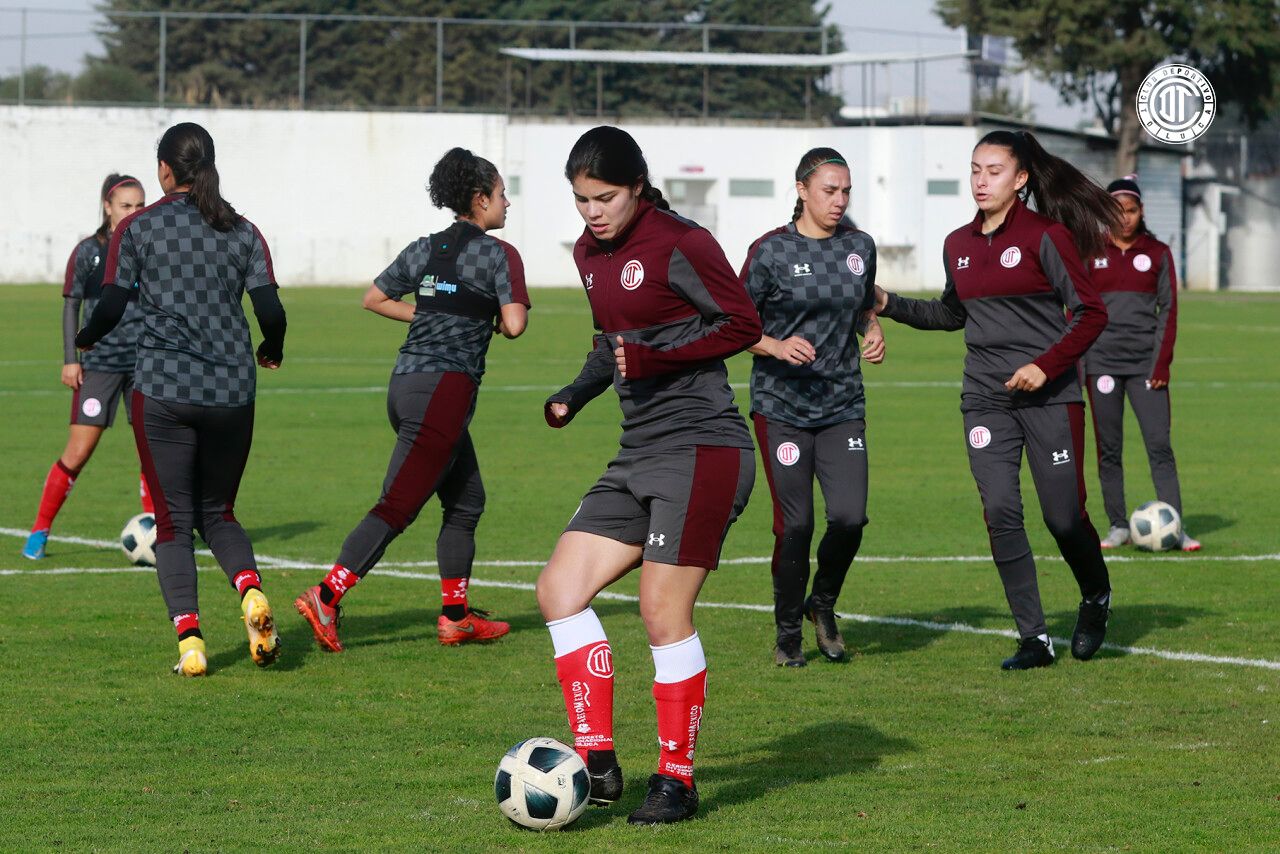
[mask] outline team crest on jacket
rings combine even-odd
[[[1000,256],[1000,262],[1003,267],[1008,268],[1012,268],[1017,266],[1021,259],[1021,251],[1017,246],[1006,249]]]
[[[630,291],[638,288],[642,283],[644,279],[644,269],[640,261],[632,259],[625,264],[621,272],[620,280],[623,288]]]
[[[851,253],[846,260],[847,266],[854,275],[862,275],[865,268],[863,259],[855,253]]]
[[[1150,270],[1152,266],[1151,258],[1146,253],[1140,253],[1133,258],[1133,268],[1139,272],[1146,272]]]

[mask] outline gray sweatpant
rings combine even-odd
[[[1016,408],[972,407],[966,402],[964,416],[970,466],[981,495],[992,551],[1020,637],[1027,638],[1048,632],[1039,595],[1035,563],[1024,526],[1020,482],[1021,463],[1024,447],[1045,523],[1077,581],[1083,599],[1104,595],[1111,587],[1097,532],[1086,513],[1082,455],[1084,432],[1083,403],[1074,403]]]
[[[1137,419],[1146,450],[1157,499],[1171,505],[1181,515],[1182,510],[1179,479],[1171,443],[1171,408],[1168,388],[1152,389],[1147,386],[1147,376],[1089,375],[1088,380],[1089,399],[1096,439],[1099,475],[1106,514],[1112,527],[1128,527],[1128,515],[1125,497],[1123,465],[1123,437],[1124,401],[1127,396]]]

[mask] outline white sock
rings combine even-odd
[[[554,656],[558,658],[590,644],[608,640],[602,625],[591,606],[575,615],[546,623],[552,638],[554,650]]]
[[[655,683],[675,683],[684,681],[707,669],[706,660],[699,636],[696,631],[690,637],[674,643],[660,646],[650,646],[655,666]]]

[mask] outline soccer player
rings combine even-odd
[[[73,390],[69,439],[59,459],[52,465],[46,477],[35,522],[21,554],[34,561],[44,557],[51,526],[84,466],[92,455],[105,429],[113,425],[120,399],[127,400],[131,391],[137,341],[143,319],[134,290],[122,321],[94,350],[80,358],[73,341],[83,312],[84,317],[90,317],[102,292],[104,261],[110,236],[121,220],[144,206],[144,190],[135,177],[113,173],[107,176],[101,188],[102,223],[95,233],[78,243],[68,259],[64,286],[62,383]],[[143,512],[150,513],[154,510],[143,479],[139,478]],[[125,414],[131,424],[132,417],[126,401]]]
[[[1170,438],[1171,420],[1169,382],[1176,332],[1176,273],[1170,247],[1156,239],[1145,223],[1140,189],[1133,175],[1113,181],[1107,189],[1120,204],[1122,221],[1106,246],[1105,254],[1092,260],[1092,277],[1106,303],[1109,320],[1106,328],[1085,356],[1089,400],[1096,438],[1099,476],[1110,530],[1101,547],[1116,548],[1130,542],[1122,462],[1124,402],[1126,395],[1133,408],[1145,445],[1157,498],[1182,512],[1180,486]],[[1202,545],[1183,530],[1180,548],[1184,551],[1198,551]]]
[[[144,318],[132,393],[133,427],[148,491],[155,501],[157,572],[161,590],[178,635],[180,659],[174,671],[188,677],[206,675],[207,658],[200,624],[192,532],[198,530],[239,595],[252,658],[261,667],[273,663],[281,651],[272,611],[263,591],[251,543],[234,514],[234,504],[252,441],[256,373],[249,329],[240,301],[247,289],[263,336],[256,353],[257,365],[275,370],[283,360],[285,313],[279,301],[269,250],[258,229],[222,199],[213,140],[202,126],[184,122],[167,129],[157,146],[158,178],[165,195],[154,204],[124,219],[113,234],[105,265],[101,301],[74,341],[81,350],[90,350],[122,319],[136,281]]]
[[[692,817],[699,800],[693,777],[693,756],[705,700],[707,668],[702,645],[693,625],[693,606],[708,573],[716,567],[725,534],[746,504],[754,478],[750,437],[729,387],[724,359],[760,341],[761,325],[748,296],[710,232],[672,213],[660,192],[650,184],[646,162],[634,138],[616,127],[601,126],[584,133],[570,151],[565,171],[578,211],[587,224],[573,251],[598,333],[579,377],[545,403],[545,419],[559,429],[612,384],[618,394],[623,416],[620,452],[583,499],[537,582],[537,597],[553,642],[555,663],[577,749],[587,763],[593,804],[606,805],[620,798],[623,779],[612,744],[613,669],[612,650],[591,603],[598,592],[640,566],[640,611],[651,645],[660,750],[657,773],[650,777],[647,799],[627,820],[634,824],[670,823]]]
[[[1076,363],[1107,324],[1107,309],[1079,259],[1102,254],[1105,232],[1119,222],[1116,202],[1069,163],[1046,152],[1029,132],[993,131],[977,142],[971,161],[971,191],[979,209],[972,222],[953,231],[944,242],[945,289],[938,300],[908,299],[876,288],[878,313],[920,329],[964,330],[967,350],[961,403],[971,469],[982,499],[992,552],[1021,638],[1017,652],[1001,664],[1004,669],[1018,670],[1051,665],[1055,659],[1040,600],[1035,563],[1024,527],[1019,477],[1024,448],[1045,520],[1083,595],[1070,651],[1075,658],[1088,661],[1104,642],[1112,591],[1098,536],[1086,512],[1082,459],[1084,416]],[[1032,197],[1036,211],[1023,202]]]
[[[750,350],[755,355],[751,381],[753,422],[773,502],[775,544],[772,563],[776,633],[775,661],[778,666],[801,667],[807,663],[801,648],[802,617],[814,622],[819,652],[832,662],[844,659],[844,642],[835,620],[834,608],[848,570],[860,546],[866,519],[868,473],[864,393],[855,330],[864,333],[864,357],[875,364],[883,360],[884,340],[872,310],[876,267],[876,245],[869,235],[843,223],[851,192],[850,170],[844,158],[832,148],[815,148],[803,155],[795,172],[798,197],[791,223],[768,232],[753,244],[740,275],[761,317],[765,334]],[[809,598],[810,548],[814,531],[813,480],[816,473],[825,498],[827,529],[817,549],[818,566]]]
[[[444,509],[436,547],[442,590],[442,610],[437,621],[437,638],[444,645],[497,639],[510,631],[507,623],[488,619],[485,611],[469,607],[467,589],[475,553],[474,533],[484,508],[485,494],[468,425],[474,412],[486,354],[495,331],[513,340],[525,331],[529,303],[521,258],[513,246],[485,233],[504,226],[509,205],[503,180],[492,163],[461,148],[450,149],[435,166],[428,182],[431,202],[454,211],[457,220],[448,229],[411,242],[365,293],[363,307],[382,316],[409,324],[389,385],[388,414],[397,438],[378,502],[347,536],[335,565],[319,584],[308,589],[294,602],[298,612],[308,621],[321,648],[335,653],[344,650],[338,634],[339,601],[379,561],[389,544],[413,522],[430,497],[437,493]],[[413,293],[415,305],[400,301]]]

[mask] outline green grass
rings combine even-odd
[[[586,851],[786,849],[1099,850],[1273,850],[1280,845],[1280,671],[1107,652],[1085,665],[1064,657],[1050,670],[1010,675],[995,667],[1014,645],[1005,638],[845,620],[852,661],[787,671],[773,667],[768,613],[703,608],[697,619],[713,670],[697,769],[703,807],[696,822],[644,831],[624,824],[655,761],[650,659],[635,604],[616,600],[597,604],[617,653],[617,746],[630,783],[617,808],[590,811],[564,836],[538,836],[511,828],[492,804],[492,772],[506,747],[533,734],[569,738],[547,637],[529,590],[475,586],[472,600],[512,621],[512,636],[486,648],[442,649],[433,638],[439,586],[431,580],[373,575],[346,600],[345,655],[321,655],[288,602],[322,571],[266,569],[264,582],[281,618],[285,656],[264,673],[248,661],[235,597],[217,569],[200,574],[211,676],[191,682],[168,674],[177,649],[154,578],[147,574],[34,575],[30,569],[120,566],[119,551],[54,541],[40,566],[20,559],[18,537],[0,537],[0,585],[0,849],[146,850],[363,849]],[[1189,529],[1205,543],[1204,554],[1112,563],[1116,602],[1110,640],[1121,645],[1280,661],[1280,561],[1220,562],[1213,557],[1274,553],[1280,453],[1275,350],[1280,298],[1184,296],[1174,376],[1174,429]],[[254,449],[237,510],[262,555],[324,565],[376,496],[392,441],[382,391],[404,328],[360,311],[356,289],[287,289],[290,330],[285,368],[261,378]],[[473,431],[490,499],[478,536],[479,560],[541,560],[616,446],[618,409],[606,394],[563,432],[546,429],[540,411],[546,392],[573,377],[588,346],[589,314],[579,291],[538,291],[527,336],[494,343]],[[959,381],[962,338],[887,325],[889,362],[868,372],[871,501],[864,556],[984,556],[988,545],[966,460],[956,387],[904,384]],[[0,287],[0,399],[6,487],[0,495],[0,527],[29,527],[45,471],[64,445],[68,396],[58,384],[58,287]],[[840,610],[1007,630],[1012,624],[990,562],[867,562],[854,564]],[[54,533],[111,540],[136,508],[136,459],[124,421],[108,433],[58,520]],[[709,579],[704,601],[769,604],[767,563],[727,565]],[[762,475],[749,507],[728,538],[726,558],[765,556],[771,551],[769,499]],[[1041,562],[1041,587],[1053,634],[1070,635],[1077,593],[1062,562]],[[432,560],[438,512],[434,506],[387,553],[389,563]],[[1144,457],[1131,416],[1126,454],[1130,505],[1151,497]],[[537,567],[479,567],[477,580],[532,583]],[[1037,555],[1055,553],[1025,481],[1030,533]],[[1090,508],[1102,519],[1095,474],[1089,465]],[[749,362],[733,360],[734,381],[745,382]]]

